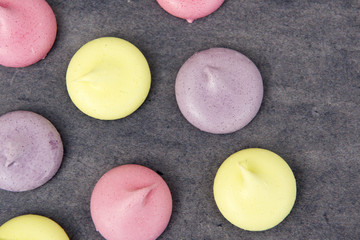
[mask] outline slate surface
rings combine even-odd
[[[162,173],[172,192],[174,201],[173,213],[169,226],[159,239],[200,240],[235,239],[277,240],[282,239],[360,239],[360,139],[360,2],[356,0],[303,1],[281,0],[258,1],[244,0],[227,0],[217,12],[192,24],[169,15],[153,0],[110,0],[106,1],[86,0],[48,0],[58,19],[58,35],[54,46],[47,58],[30,67],[17,69],[0,67],[0,114],[19,109],[37,112],[50,120],[61,133],[65,148],[63,163],[58,173],[50,182],[35,190],[22,193],[13,193],[0,190],[0,224],[20,214],[33,213],[50,217],[59,223],[73,240],[103,239],[94,229],[89,212],[89,199],[95,183],[105,172],[116,166],[127,163],[142,164]],[[184,119],[177,107],[174,94],[174,83],[178,68],[194,53],[212,47],[227,47],[240,51],[254,61],[262,73],[265,89],[263,104],[256,118],[245,128],[235,133],[226,135],[213,135],[199,131]],[[73,54],[86,42],[102,36],[121,37],[135,44],[148,59],[152,73],[152,86],[149,96],[140,109],[125,119],[114,121],[99,121],[82,114],[72,103],[66,91],[65,78],[67,66]],[[293,170],[297,180],[298,196],[291,214],[278,226],[265,232],[247,232],[233,226],[222,217],[215,204],[212,193],[213,178],[220,164],[232,153],[248,147],[260,147],[274,151],[285,159]]]

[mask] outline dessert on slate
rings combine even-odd
[[[69,238],[65,232],[62,227],[52,220],[48,218],[42,216],[29,214],[16,217],[3,224],[0,228],[0,239],[3,240],[69,240]]]
[[[154,240],[159,237],[169,223],[172,210],[172,199],[170,191],[164,180],[154,171],[144,166],[132,164],[128,164],[114,168],[101,177],[94,189],[91,198],[91,215],[96,228],[106,240]]]
[[[191,124],[203,131],[215,134],[225,134],[234,132],[244,127],[256,116],[263,98],[263,84],[261,75],[254,63],[242,54],[234,50],[223,48],[213,48],[197,53],[187,60],[178,72],[175,87],[176,99],[181,112]],[[111,37],[105,37],[91,41],[79,49],[69,64],[66,77],[67,89],[71,99],[80,110],[89,116],[103,120],[113,120],[123,118],[135,112],[145,100],[150,90],[151,76],[149,66],[143,54],[132,44],[122,39]],[[246,149],[233,154],[220,167],[216,175],[213,188],[215,201],[220,211],[226,219],[239,228],[251,231],[261,231],[269,229],[283,221],[290,212],[296,199],[296,181],[291,169],[281,157],[272,152],[262,149]],[[163,232],[169,223],[172,211],[172,199],[170,190],[165,181],[153,170],[139,165],[129,164],[114,168],[103,175],[94,188],[91,198],[90,211],[95,227],[106,240],[156,240]],[[16,111],[0,116],[0,189],[17,192],[32,190],[44,184],[54,176],[60,167],[63,156],[63,145],[59,134],[56,129],[48,120],[37,114],[26,111]],[[45,0],[0,0],[0,65],[8,67],[25,67],[35,63],[44,58],[53,46],[56,37],[57,27],[55,14]],[[10,220],[0,227],[0,240],[30,239],[43,240],[70,240],[64,230],[55,222],[45,217],[37,215],[23,215]],[[163,9],[174,16],[185,19],[190,23],[214,12],[223,4],[225,0],[156,0]]]
[[[108,37],[104,37],[92,41],[86,44],[78,50],[71,60],[67,71],[66,82],[69,95],[74,104],[84,113],[92,117],[103,120],[113,120],[123,118],[129,115],[139,108],[146,98],[150,89],[151,81],[151,76],[148,64],[142,53],[132,44],[120,38]]]
[[[190,23],[191,23],[195,20],[209,15],[215,11],[223,4],[224,0],[156,0],[159,4],[164,10],[173,15],[180,18],[185,19]]]
[[[271,228],[283,221],[285,217],[289,214],[294,204],[296,197],[296,182],[292,171],[286,162],[278,155],[270,151],[256,148],[242,150],[230,156],[220,167],[215,177],[213,190],[216,203],[220,211],[226,219],[236,226],[243,229],[253,231],[263,231]]]
[[[46,57],[53,45],[56,37],[57,29],[57,25],[55,16],[51,8],[45,0],[0,0],[0,65],[8,67],[25,67],[33,64]]]
[[[234,50],[223,48],[212,48],[197,53],[188,59],[179,70],[176,80],[175,89],[177,102],[180,109],[185,118],[193,125],[203,131],[216,134],[223,134],[235,132],[248,124],[256,115],[261,105],[263,94],[263,84],[261,75],[254,63],[242,54]]]
[[[15,111],[0,116],[0,189],[17,192],[32,190],[44,184],[52,178],[58,170],[61,164],[63,156],[63,145],[59,134],[55,127],[45,118],[35,113],[27,111]]]

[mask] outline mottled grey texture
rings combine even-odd
[[[358,0],[250,1],[227,0],[214,14],[190,24],[168,14],[153,0],[49,0],[58,20],[58,35],[54,46],[45,60],[26,68],[18,69],[0,67],[0,114],[19,109],[34,111],[49,119],[59,131],[64,142],[65,154],[61,168],[52,180],[38,189],[22,193],[0,192],[0,224],[15,216],[26,213],[41,214],[52,218],[62,225],[72,240],[98,240],[102,237],[96,232],[91,220],[89,206],[91,192],[98,179],[111,168],[126,163],[141,164],[161,173],[171,190],[174,202],[173,214],[168,227],[159,240],[226,240],[251,239],[258,240],[307,239],[358,239],[360,235],[360,139],[360,15],[360,4]],[[264,81],[264,99],[258,114],[248,126],[233,134],[215,135],[201,132],[184,119],[176,104],[174,89],[176,74],[183,63],[194,53],[212,47],[227,47],[245,54],[258,66]],[[91,118],[80,112],[72,103],[66,92],[65,73],[71,57],[86,42],[102,36],[112,36],[124,38],[137,46],[149,61],[153,81],[149,96],[143,105],[129,117],[115,121],[102,121]],[[292,169],[297,180],[298,196],[291,214],[276,228],[263,232],[247,232],[233,226],[222,217],[213,200],[212,187],[214,176],[221,163],[233,153],[248,147],[259,147],[271,150],[283,157]]]

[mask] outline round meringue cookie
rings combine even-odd
[[[243,229],[251,231],[263,231],[274,227],[284,220],[290,212],[294,205],[296,197],[296,181],[293,172],[287,163],[278,155],[268,150],[256,148],[242,150],[237,152],[224,161],[218,170],[215,178],[213,188],[215,201],[220,211],[227,220],[236,226]]]
[[[209,15],[218,9],[224,2],[224,0],[157,0],[160,6],[166,11],[172,15],[180,18],[185,19],[190,23],[191,23],[195,20]]]
[[[0,0],[0,65],[8,67],[25,67],[33,64],[46,57],[53,45],[56,37],[57,29],[57,25],[55,15],[51,8],[45,0]]]
[[[35,113],[27,111],[14,111],[1,116],[0,119],[0,188],[5,190],[17,192],[32,190],[44,184],[52,178],[58,170],[61,164],[63,156],[63,145],[59,134],[55,127],[45,118]]]
[[[126,117],[136,111],[144,102],[149,92],[151,84],[151,75],[149,66],[146,59],[139,49],[128,41],[119,38],[111,37],[104,37],[90,41],[79,49],[70,61],[67,72],[66,79],[67,90],[72,101],[82,112],[94,118],[102,120],[114,120]]]
[[[132,164],[117,167],[109,171],[99,180],[94,189],[91,198],[91,215],[96,228],[106,240],[156,240],[162,233],[169,222],[172,210],[172,199],[170,191],[164,180],[156,173],[152,170],[143,166]]]
[[[188,59],[179,70],[176,80],[175,88],[176,98],[180,110],[186,119],[193,125],[203,131],[215,134],[225,134],[234,132],[246,126],[255,116],[260,108],[263,96],[263,84],[261,75],[254,63],[242,54],[234,50],[223,48],[212,48],[197,53]]]
[[[17,239],[26,240],[24,239],[31,240],[69,240],[69,238],[61,226],[49,218],[38,215],[29,214],[16,217],[10,220],[3,224],[0,228],[0,239],[5,240],[13,240]]]

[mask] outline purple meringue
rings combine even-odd
[[[61,164],[63,156],[63,145],[59,134],[55,127],[45,118],[35,113],[27,111],[15,111],[0,116],[0,188],[5,190],[17,192],[32,190],[44,184],[52,178],[58,170]]]
[[[179,70],[176,80],[175,89],[177,102],[181,112],[188,121],[193,125],[203,131],[216,134],[225,134],[234,132],[246,126],[256,115],[260,107],[263,96],[263,84],[261,75],[254,63],[242,54],[234,50],[223,48],[212,48],[197,53],[188,59]]]

